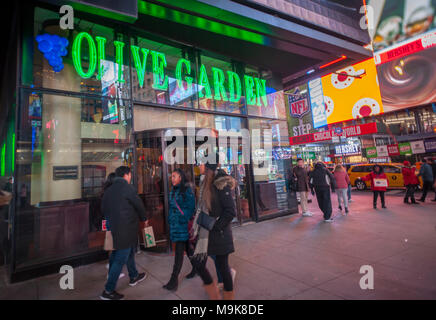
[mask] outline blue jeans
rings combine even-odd
[[[351,200],[351,194],[352,188],[350,183],[348,186],[347,197],[348,195],[348,200]]]
[[[109,270],[108,279],[104,289],[108,292],[112,292],[115,290],[117,282],[122,270],[123,266],[126,265],[128,270],[129,276],[131,280],[135,279],[138,275],[138,271],[137,271],[134,258],[135,252],[135,247],[120,250],[116,250],[112,252],[109,260]]]

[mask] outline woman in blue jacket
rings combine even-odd
[[[180,169],[175,169],[171,176],[173,188],[170,193],[169,200],[169,211],[168,220],[170,232],[170,238],[173,243],[175,243],[175,260],[171,277],[168,283],[163,286],[165,289],[173,291],[177,290],[178,284],[178,277],[182,267],[185,250],[189,258],[193,253],[189,241],[189,232],[188,228],[189,222],[193,216],[195,209],[195,198],[191,188],[187,185],[186,178],[184,171]],[[194,267],[191,273],[195,275]]]

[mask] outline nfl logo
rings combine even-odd
[[[309,105],[306,98],[304,98],[304,96],[299,94],[299,89],[298,89],[293,93],[294,94],[289,96],[290,116],[296,118],[301,118],[306,114],[309,112]]]

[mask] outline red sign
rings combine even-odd
[[[374,58],[376,65],[379,65],[414,53],[418,52],[436,45],[436,32],[431,32],[421,37],[417,40],[415,40],[380,53],[376,54]]]
[[[370,134],[377,133],[377,125],[374,121],[374,123],[370,123],[353,126],[348,127],[344,128],[344,131],[346,135],[346,137],[350,137],[364,135]]]
[[[399,148],[397,144],[392,144],[394,145],[389,145],[387,146],[388,150],[389,157],[390,156],[396,156],[400,155],[400,153]]]
[[[107,227],[106,220],[102,220],[102,231],[107,231]]]
[[[303,135],[298,136],[290,137],[290,143],[291,145],[311,143],[312,142],[327,141],[332,139],[332,137],[337,136],[334,129],[326,131],[314,133]],[[377,133],[377,126],[375,122],[374,123],[370,123],[353,126],[343,128],[343,133],[346,137],[350,137],[370,134]]]
[[[304,115],[309,112],[309,108],[308,106],[307,99],[302,99],[291,103],[290,109],[290,113],[292,117],[296,117],[300,118]]]

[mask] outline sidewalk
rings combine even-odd
[[[429,202],[414,206],[402,204],[402,196],[387,196],[387,209],[372,210],[372,192],[353,192],[353,201],[350,205],[350,216],[338,215],[336,194],[332,195],[334,212],[337,216],[332,224],[324,223],[315,199],[309,206],[315,216],[303,218],[298,214],[233,229],[236,249],[230,260],[231,266],[237,270],[235,285],[237,299],[436,299],[436,202]],[[0,299],[97,299],[103,288],[106,277],[106,262],[75,268],[75,290],[60,290],[59,285],[60,273],[21,283],[6,286],[3,274],[0,281]],[[148,272],[148,279],[135,287],[128,287],[128,276],[118,282],[118,291],[126,295],[126,299],[207,299],[198,276],[191,280],[182,279],[190,270],[190,264],[186,258],[180,277],[179,289],[173,293],[161,288],[169,279],[172,270],[173,256],[142,253],[136,256],[138,269]],[[362,276],[359,272],[361,265],[371,265],[375,271],[374,290],[361,290],[358,282]],[[209,269],[215,277],[214,265],[209,260]]]

